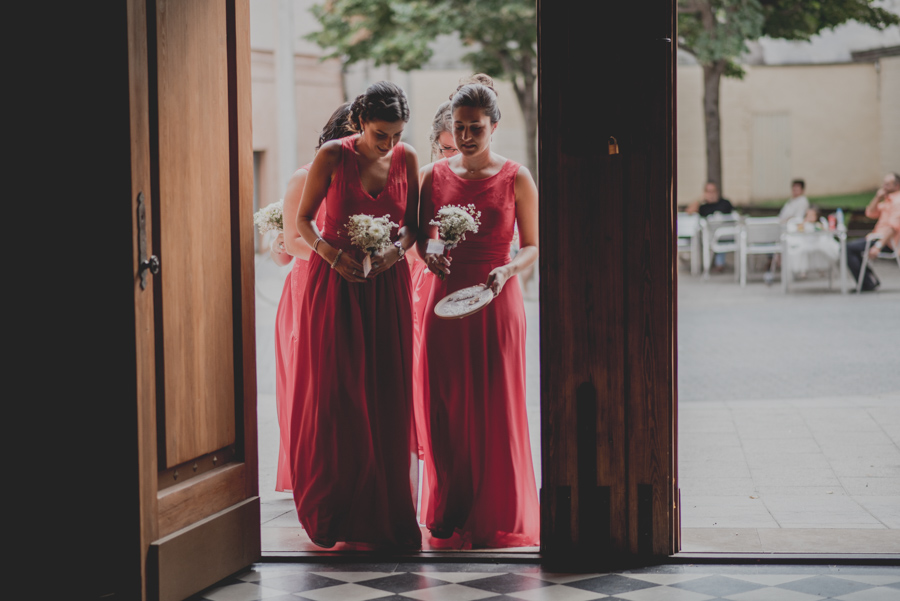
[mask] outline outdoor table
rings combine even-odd
[[[819,237],[824,236],[833,237],[838,241],[840,246],[839,263],[839,274],[841,293],[848,294],[847,262],[846,259],[847,253],[846,249],[847,235],[846,228],[841,227],[834,230],[825,229],[808,232],[790,232],[785,234],[784,246],[782,257],[782,286],[784,294],[788,292],[789,282],[794,276],[790,267],[790,244],[788,244],[788,238],[792,236],[801,236],[806,237],[815,236]]]

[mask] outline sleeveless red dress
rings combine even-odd
[[[410,269],[402,262],[362,284],[349,283],[315,253],[309,263],[308,281],[301,301],[296,368],[290,438],[293,467],[293,493],[299,519],[311,538],[361,543],[368,548],[394,547],[420,548],[421,534],[415,516],[418,460],[412,401],[413,328]],[[363,254],[351,244],[345,226],[353,214],[386,215],[402,226],[407,200],[407,171],[404,145],[394,147],[386,188],[374,199],[361,185],[355,149],[356,135],[341,140],[342,157],[326,196],[328,211],[322,236],[328,243],[362,261]]]
[[[294,350],[300,333],[298,316],[302,295],[306,285],[308,266],[308,261],[296,257],[292,269],[286,278],[276,314],[275,331],[276,408],[280,434],[276,476],[276,491],[288,492],[292,490],[289,447],[290,433],[290,417],[293,377],[296,371],[295,363],[296,359]],[[323,202],[317,215],[316,222],[320,232],[324,226],[326,204]],[[308,172],[312,163],[300,167]]]
[[[434,277],[424,321],[423,346],[421,353],[425,416],[429,427],[422,515],[429,529],[456,529],[448,545],[492,548],[539,545],[539,506],[532,462],[525,399],[525,349],[526,321],[522,295],[517,277],[509,278],[501,292],[483,311],[459,320],[441,320],[432,311],[438,300],[459,289],[486,282],[490,270],[509,262],[516,216],[515,179],[520,165],[508,160],[496,175],[482,180],[466,180],[451,172],[445,159],[433,165],[433,195],[435,212],[445,205],[475,205],[481,212],[479,233],[470,234],[451,252],[451,274],[444,280]]]

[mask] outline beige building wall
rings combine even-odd
[[[278,0],[254,0],[251,4],[251,62],[253,145],[258,170],[256,183],[260,207],[278,201],[285,182],[279,182],[278,165],[278,141],[277,104],[275,74],[275,41],[277,37]],[[315,21],[308,12],[313,0],[294,0],[293,5],[294,29],[294,95],[297,155],[298,167],[312,161],[319,133],[333,111],[344,100],[339,62],[335,60],[321,61],[319,47],[303,39],[303,35],[315,27]]]
[[[886,92],[900,86],[897,59],[887,59],[877,63],[850,63],[835,65],[747,66],[744,80],[723,79],[721,93],[723,164],[723,195],[736,204],[789,196],[791,178],[805,178],[809,195],[852,193],[873,189],[880,180],[885,164],[898,153],[896,140],[900,137],[900,112],[891,106]],[[705,142],[702,103],[702,68],[694,65],[681,65],[678,70],[678,197],[680,206],[699,199],[706,175]],[[764,161],[782,168],[785,181],[782,193],[760,192],[760,179]],[[766,124],[776,129],[761,136],[760,129]],[[772,148],[754,148],[764,139]]]
[[[295,81],[296,135],[299,167],[312,161],[320,132],[332,113],[343,101],[340,78],[340,67],[337,61],[320,62],[318,57],[295,55]],[[277,118],[273,53],[269,51],[251,50],[253,142],[254,153],[259,153],[257,180],[260,206],[279,200],[279,191],[283,186],[279,185],[277,169]]]
[[[881,83],[879,91],[879,97],[881,112],[881,175],[889,173],[900,173],[900,57],[891,57],[880,60],[880,71]]]

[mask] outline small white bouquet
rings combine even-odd
[[[370,215],[358,214],[350,217],[350,221],[346,225],[351,241],[354,245],[367,253],[362,265],[365,278],[371,269],[371,260],[374,255],[387,249],[392,245],[391,235],[393,228],[399,227],[397,223],[392,222],[388,216],[376,217]]]
[[[257,227],[261,235],[266,235],[268,232],[283,233],[283,198],[278,201],[270,204],[262,208],[253,214],[254,223]]]
[[[426,252],[446,255],[449,250],[457,246],[461,241],[466,239],[466,232],[477,233],[480,225],[481,212],[476,210],[474,203],[466,206],[454,205],[447,205],[439,209],[435,218],[428,223],[438,227],[439,232],[439,240],[429,240]]]
[[[447,205],[439,209],[435,219],[429,221],[430,225],[438,226],[440,242],[446,251],[453,248],[461,241],[466,239],[465,234],[468,232],[477,233],[480,225],[481,212],[476,210],[475,204],[470,204],[464,207],[457,205]]]

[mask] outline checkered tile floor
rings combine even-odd
[[[815,601],[821,599],[838,599],[844,601],[900,601],[900,568],[871,566],[828,566],[668,565],[611,573],[550,573],[535,565],[495,564],[380,564],[353,565],[293,564],[258,564],[192,597],[190,601],[296,601],[305,599],[311,601],[588,601],[593,599],[639,601]]]

